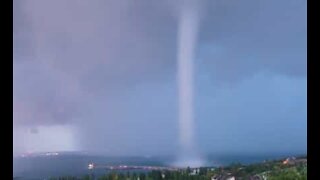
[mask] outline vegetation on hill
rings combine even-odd
[[[295,159],[291,160],[271,161],[266,161],[266,162],[248,165],[243,165],[238,163],[223,167],[214,168],[210,167],[192,168],[181,169],[177,171],[152,171],[145,173],[130,172],[122,173],[116,172],[112,172],[100,177],[95,178],[93,175],[87,175],[83,177],[67,177],[51,178],[51,180],[91,180],[95,179],[102,180],[160,180],[164,179],[171,180],[209,180],[213,179],[218,180],[224,180],[230,178],[235,178],[238,180],[244,179],[243,180],[253,179],[257,180],[261,179],[262,180],[266,179],[271,180],[307,180],[307,163],[306,158],[301,158]]]

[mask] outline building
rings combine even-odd
[[[192,169],[192,172],[191,170],[190,175],[195,175],[199,174],[200,170],[199,168],[195,168],[197,169]]]
[[[230,176],[225,179],[227,180],[235,180],[235,177],[234,176]]]
[[[220,174],[213,176],[212,175],[211,180],[235,180],[235,177],[231,175],[227,175]]]
[[[287,165],[293,165],[299,163],[307,163],[307,159],[296,159],[295,157],[291,157],[289,158],[288,158],[282,162],[282,164]]]

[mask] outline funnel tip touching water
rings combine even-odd
[[[179,21],[178,38],[178,52],[177,56],[178,66],[177,74],[179,99],[179,130],[180,152],[178,161],[176,163],[177,166],[200,166],[202,162],[196,150],[196,145],[194,137],[194,123],[193,100],[193,61],[195,52],[195,48],[197,36],[199,18],[196,12],[189,7],[187,7],[182,9]]]

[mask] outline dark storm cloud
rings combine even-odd
[[[63,117],[63,113],[58,112],[59,108],[65,109],[67,115],[74,112],[71,107],[64,107],[80,97],[84,100],[91,98],[89,94],[94,95],[101,93],[105,95],[133,85],[144,79],[159,79],[162,73],[172,72],[174,67],[175,49],[175,19],[170,16],[169,9],[163,8],[151,1],[145,5],[140,2],[123,3],[116,1],[75,2],[69,1],[21,1],[15,3],[14,49],[15,53],[15,78],[16,102],[24,96],[30,99],[23,102],[40,111],[34,114],[46,114],[52,118],[43,118],[39,123],[45,123],[51,119],[59,123],[71,117]],[[37,118],[31,118],[26,121],[37,122]],[[59,119],[53,118],[59,115]],[[22,121],[15,118],[17,122]],[[39,110],[43,108],[48,110]]]
[[[177,21],[176,16],[180,4],[164,1],[131,1],[127,2],[117,1],[59,1],[14,1],[14,62],[18,67],[20,62],[24,62],[21,68],[15,68],[15,75],[22,80],[15,80],[15,86],[24,88],[28,85],[32,89],[16,94],[17,101],[24,93],[33,96],[35,91],[38,97],[32,99],[34,105],[37,109],[42,107],[49,110],[53,119],[70,119],[72,108],[62,106],[72,106],[77,103],[72,103],[76,98],[73,91],[65,92],[66,86],[78,86],[76,91],[93,94],[100,93],[104,95],[111,91],[117,91],[140,82],[161,80],[165,76],[174,76],[175,69]],[[297,49],[306,51],[306,25],[305,20],[306,14],[305,1],[301,0],[293,1],[221,1],[200,1],[206,5],[203,9],[200,28],[199,59],[199,63],[206,65],[214,78],[220,81],[241,79],[253,74],[261,69],[292,75],[305,76],[306,67],[305,53],[296,53]],[[57,79],[58,86],[54,85],[46,76]],[[42,72],[38,72],[28,69],[29,67],[41,69],[48,68]],[[29,80],[23,80],[28,76],[34,76]],[[59,112],[58,108],[63,109],[68,112]],[[60,86],[60,92],[54,89]],[[40,98],[39,93],[45,94]]]
[[[107,0],[84,1],[48,0],[14,0],[14,125],[32,127],[40,125],[50,126],[72,124],[80,128],[78,136],[83,147],[106,152],[126,152],[126,149],[131,149],[133,153],[143,153],[156,152],[159,146],[166,147],[168,152],[176,147],[175,136],[177,135],[176,72],[178,14],[185,1],[175,1],[141,0],[129,1]],[[202,0],[198,0],[192,7],[201,8],[199,33],[195,63],[196,67],[196,84],[202,87],[195,87],[198,91],[211,97],[216,97],[221,84],[228,83],[235,84],[254,77],[259,72],[284,75],[290,78],[306,78],[306,0],[300,0]],[[221,118],[203,112],[204,119]],[[208,109],[213,108],[211,102],[202,101]],[[248,84],[246,92],[250,92],[252,86]],[[141,150],[140,145],[144,145],[145,149]],[[226,100],[226,104],[233,102]]]

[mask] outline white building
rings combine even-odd
[[[199,174],[200,170],[198,167],[197,169],[193,169],[190,174],[191,175],[195,175]]]
[[[233,175],[232,177],[229,177],[225,180],[235,180],[235,177]]]

